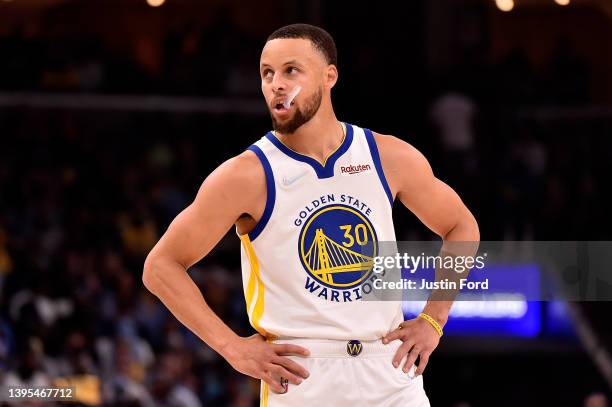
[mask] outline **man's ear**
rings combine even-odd
[[[338,79],[338,71],[335,65],[329,65],[326,69],[326,73],[325,84],[326,88],[330,89],[333,88],[336,83]]]

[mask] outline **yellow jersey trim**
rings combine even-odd
[[[261,381],[262,385],[261,388],[260,403],[260,407],[267,407],[268,405],[268,384],[262,380]]]
[[[265,330],[258,324],[264,312],[264,285],[261,279],[259,263],[248,234],[239,236],[250,264],[250,274],[245,295],[247,310],[251,324],[259,333],[266,337],[269,336]],[[257,296],[255,302],[252,313],[251,310],[255,291],[257,292]]]

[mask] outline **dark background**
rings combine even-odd
[[[62,377],[82,387],[92,383],[92,404],[131,405],[206,406],[257,406],[259,384],[233,371],[230,366],[178,323],[141,284],[143,259],[176,214],[189,204],[206,175],[223,161],[240,152],[266,132],[270,124],[260,91],[257,61],[266,37],[276,28],[295,21],[321,25],[333,35],[338,46],[340,79],[332,94],[338,119],[408,140],[428,157],[437,176],[455,189],[478,219],[483,240],[609,240],[611,196],[609,185],[612,162],[612,2],[575,0],[563,7],[550,0],[515,0],[514,10],[502,13],[492,0],[415,0],[407,2],[278,1],[262,0],[256,2],[167,0],[161,7],[149,7],[144,0],[2,0],[0,12],[0,384],[49,384]],[[425,386],[433,406],[601,406],[611,387],[576,335],[521,338],[464,336],[444,338],[425,373]],[[238,239],[231,231],[216,250],[190,271],[211,307],[240,335],[252,334],[246,315],[239,270]],[[607,303],[574,304],[592,335],[605,350],[612,344]],[[434,239],[409,211],[395,204],[398,239]]]

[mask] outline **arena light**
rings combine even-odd
[[[495,0],[496,6],[502,11],[507,12],[511,11],[514,7],[514,1],[512,0]]]
[[[555,0],[555,1],[558,5],[565,6],[569,5],[570,4],[570,0]]]
[[[147,0],[147,4],[152,7],[158,7],[164,4],[165,2],[165,0]]]

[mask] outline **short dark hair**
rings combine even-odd
[[[310,41],[316,49],[322,53],[327,63],[332,64],[337,66],[337,51],[335,43],[331,35],[326,31],[319,27],[307,24],[292,24],[280,28],[275,31],[268,37],[266,42],[276,39],[306,39]]]

